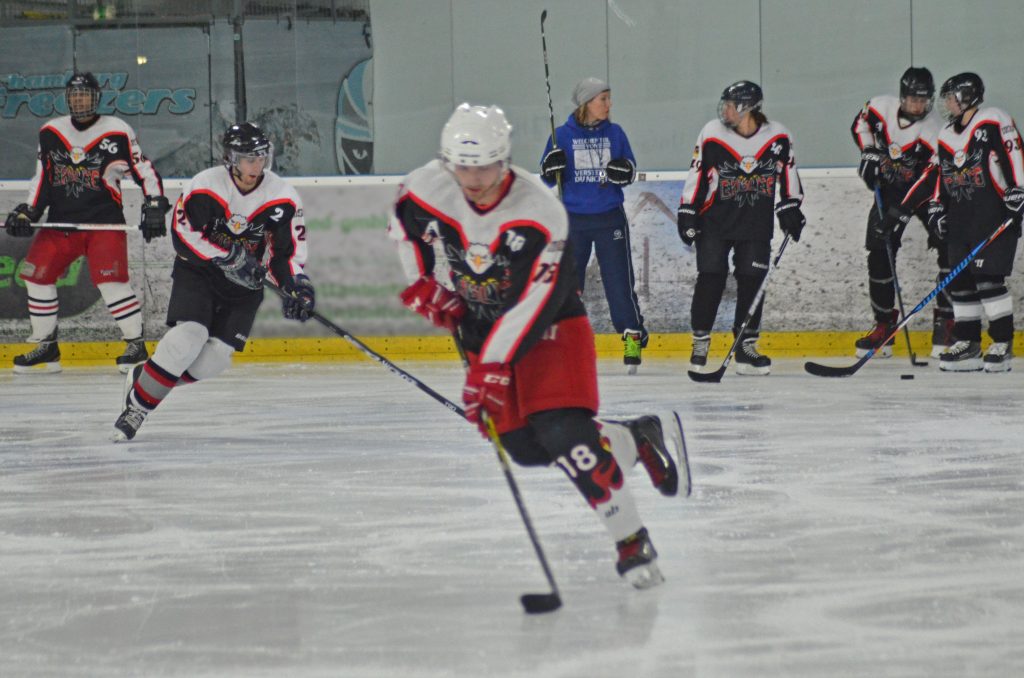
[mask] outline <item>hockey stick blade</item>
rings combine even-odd
[[[690,497],[692,490],[692,477],[688,458],[688,454],[682,422],[678,412],[673,411],[672,413],[675,419],[680,437],[681,448],[677,450],[677,469],[680,475],[680,482],[682,483],[681,492],[684,497]]]
[[[713,372],[699,372],[691,369],[687,371],[688,376],[695,382],[708,383],[720,383],[728,365],[723,364],[723,365]]]
[[[815,376],[828,377],[847,377],[854,374],[866,360],[847,367],[839,367],[824,365],[809,361],[805,363],[804,367],[807,372]]]
[[[560,608],[562,603],[560,597],[556,592],[543,594],[535,593],[523,594],[520,599],[525,612],[529,614],[541,614],[551,612]]]

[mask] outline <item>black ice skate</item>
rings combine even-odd
[[[981,356],[980,341],[974,341],[958,340],[940,355],[939,369],[943,371],[964,372],[979,371],[983,369],[983,362]]]
[[[694,333],[692,341],[692,350],[690,358],[690,364],[692,369],[698,371],[706,365],[710,346],[711,338],[709,334],[700,334]]]
[[[656,563],[657,554],[649,538],[646,528],[645,527],[616,544],[619,556],[616,566],[617,573],[637,589],[644,589],[659,585],[665,581]]]
[[[856,351],[856,357],[860,358],[865,356],[870,350],[876,348],[875,357],[884,358],[892,357],[892,347],[895,342],[894,331],[897,325],[898,317],[896,309],[890,311],[887,320],[877,321],[875,327],[866,335],[857,339],[855,343]],[[888,336],[889,340],[885,341]]]
[[[622,339],[624,346],[624,353],[623,362],[627,367],[627,373],[632,375],[637,373],[637,368],[641,364],[642,340],[642,333],[636,330],[628,329],[623,332]]]
[[[136,364],[146,361],[149,357],[143,338],[140,337],[135,339],[126,340],[126,347],[124,353],[120,356],[116,358],[116,363],[120,372],[126,374],[131,371],[131,367]]]
[[[22,355],[16,356],[13,360],[13,372],[22,374],[33,373],[56,373],[61,371],[59,346],[57,340],[57,329],[55,328],[51,334],[39,341],[34,349]]]
[[[770,374],[771,360],[768,356],[761,354],[756,347],[757,337],[748,337],[743,339],[742,343],[735,353],[736,373],[741,375],[754,376],[765,376]]]
[[[942,352],[954,343],[953,330],[955,320],[950,317],[941,317],[935,316],[933,319],[932,344],[931,357],[936,359],[940,358]]]
[[[1011,370],[1011,361],[1013,356],[1010,342],[994,342],[989,347],[983,358],[983,367],[985,372],[1007,372]]]
[[[148,411],[129,403],[115,422],[115,429],[112,436],[112,442],[122,442],[132,440],[148,415]]]
[[[629,429],[636,444],[639,461],[643,464],[651,479],[653,485],[664,496],[672,497],[678,493],[679,473],[673,457],[666,444],[663,423],[660,417],[647,415],[624,422]],[[674,420],[669,426],[670,435],[673,439],[673,443],[678,453],[682,444],[682,435]]]

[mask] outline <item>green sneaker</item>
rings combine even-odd
[[[642,333],[636,330],[626,329],[621,337],[624,344],[624,353],[623,362],[627,367],[627,374],[636,374],[637,368],[642,362],[641,357],[642,347],[641,343],[642,337]]]

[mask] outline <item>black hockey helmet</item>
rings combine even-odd
[[[953,97],[960,108],[960,113],[954,114],[947,111],[948,117],[955,118],[965,111],[978,105],[983,101],[984,87],[982,80],[977,74],[970,72],[964,72],[951,77],[944,82],[940,91],[940,96],[945,100],[949,97]]]
[[[223,160],[229,168],[236,168],[241,158],[265,157],[267,161],[264,170],[271,169],[273,153],[273,145],[259,126],[251,121],[233,125],[226,130],[223,137]]]
[[[65,86],[65,95],[71,117],[75,120],[88,120],[96,116],[100,97],[100,89],[98,81],[91,72],[75,72],[69,79]],[[76,109],[71,106],[71,100],[72,94],[88,93],[90,104]]]
[[[760,110],[763,102],[763,92],[760,86],[752,81],[740,80],[726,87],[721,96],[718,108],[718,115],[723,124],[727,124],[723,116],[724,105],[730,102],[734,104],[737,112],[741,114]]]
[[[910,67],[902,75],[900,81],[900,90],[901,114],[908,119],[915,121],[927,116],[933,108],[935,89],[934,79],[930,71],[923,67]],[[907,97],[920,97],[928,100],[922,113],[918,115],[912,115],[907,110]]]

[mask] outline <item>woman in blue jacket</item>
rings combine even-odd
[[[628,220],[623,207],[624,197],[622,187],[633,183],[636,173],[635,159],[623,128],[609,120],[611,98],[609,85],[596,77],[582,79],[575,87],[572,98],[577,108],[555,132],[555,144],[548,140],[541,164],[541,177],[549,185],[558,184],[570,222],[570,242],[573,250],[581,291],[584,286],[586,269],[592,250],[596,251],[613,325],[622,336],[624,344],[624,362],[632,375],[641,361],[641,349],[647,345],[648,337],[634,288],[635,282],[631,256]]]

